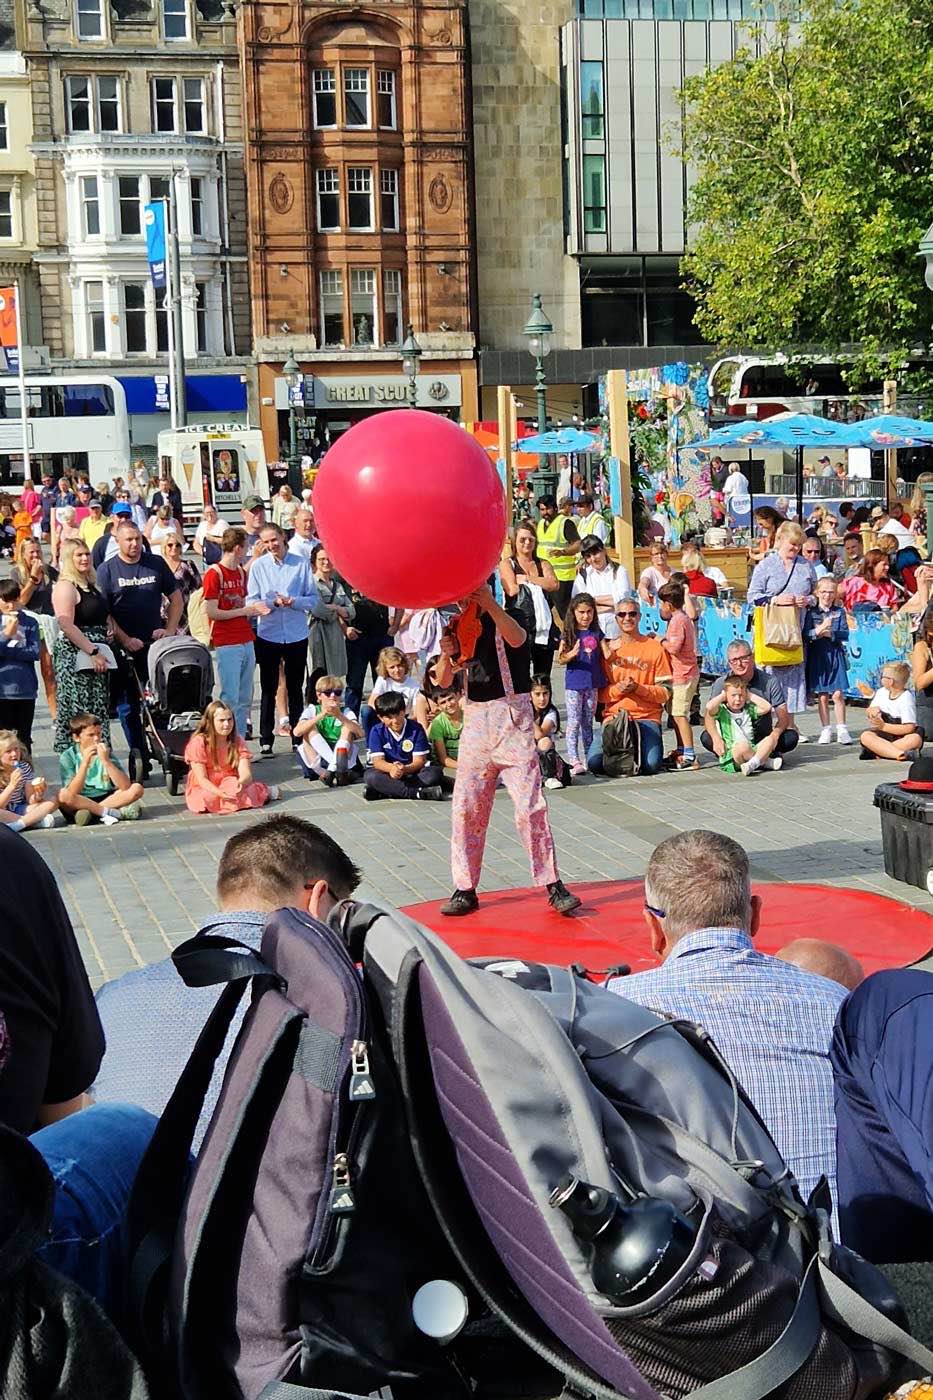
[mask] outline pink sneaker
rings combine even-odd
[[[580,776],[585,775],[588,771],[587,764],[576,762],[571,767],[571,774],[574,776]]]

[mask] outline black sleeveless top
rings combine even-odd
[[[107,602],[97,588],[92,585],[86,589],[77,588],[78,600],[75,607],[74,618],[74,625],[83,630],[90,626],[105,627],[109,611]]]

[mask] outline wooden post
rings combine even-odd
[[[619,462],[621,508],[614,516],[614,542],[618,560],[625,567],[634,587],[635,581],[634,541],[631,480],[632,476],[631,454],[628,419],[627,383],[625,371],[612,369],[606,373],[606,393],[609,421],[610,455]]]
[[[896,486],[898,454],[896,449],[887,449],[885,453],[886,503],[889,509],[897,496]],[[882,409],[885,414],[892,414],[896,411],[897,399],[897,382],[893,380],[884,380],[883,387]]]

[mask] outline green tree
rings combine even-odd
[[[694,177],[688,208],[692,234],[682,271],[698,305],[697,324],[711,344],[786,350],[811,344],[834,350],[857,344],[864,367],[894,364],[918,338],[928,338],[932,307],[916,245],[933,217],[933,4],[928,0],[806,0],[806,17],[796,26],[786,20],[753,26],[749,48],[727,63],[685,82],[683,155]]]

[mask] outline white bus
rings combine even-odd
[[[128,472],[131,449],[125,391],[116,378],[103,375],[31,375],[26,376],[26,424],[33,480],[47,470],[57,477],[65,470],[85,471],[93,484]],[[23,480],[22,431],[19,383],[15,378],[4,376],[0,378],[0,473],[8,482]]]
[[[710,372],[708,382],[711,419],[746,417],[762,420],[781,412],[802,412],[847,421],[851,414],[858,417],[881,411],[882,384],[880,380],[869,384],[860,393],[854,393],[845,380],[843,364],[837,360],[733,355],[717,360]]]

